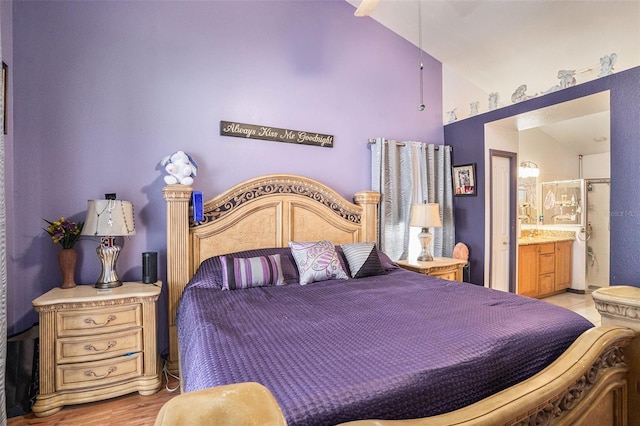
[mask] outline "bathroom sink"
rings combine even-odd
[[[538,243],[555,242],[567,240],[568,238],[560,236],[539,235],[529,236],[528,235],[519,238],[518,241],[519,244],[534,244]]]

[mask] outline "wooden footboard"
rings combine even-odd
[[[437,416],[419,419],[399,421],[365,420],[345,423],[350,426],[397,425],[407,426],[416,425],[442,426],[447,425],[491,426],[504,425],[544,425],[548,424],[569,425],[627,425],[626,399],[628,367],[624,360],[624,349],[633,339],[635,334],[632,330],[622,327],[598,327],[585,332],[556,362],[530,379],[465,408]]]
[[[408,420],[362,420],[346,423],[350,426],[403,426],[422,425],[437,426],[448,425],[485,426],[508,425],[598,425],[635,426],[640,425],[640,395],[639,391],[640,365],[640,337],[636,337],[640,331],[640,288],[619,286],[597,291],[593,295],[596,305],[602,316],[603,325],[587,331],[557,360],[544,370],[528,380],[460,410],[433,417]],[[192,411],[197,412],[199,408],[191,403],[189,395],[194,395],[194,401],[199,392],[185,394],[185,404],[189,404]]]
[[[640,336],[640,288],[625,286],[615,286],[598,290],[593,293],[595,304],[602,317],[602,326],[587,331],[557,360],[550,366],[530,379],[506,390],[462,409],[438,416],[420,419],[400,421],[366,420],[346,423],[351,426],[396,425],[410,426],[415,425],[439,426],[444,425],[492,426],[499,425],[597,425],[640,426]]]
[[[632,329],[640,335],[640,288],[628,286],[614,286],[597,290],[593,294],[595,305],[602,317],[601,324],[605,326],[624,326]],[[625,360],[630,369],[627,379],[628,383],[628,426],[640,426],[640,337],[637,337],[625,350]]]

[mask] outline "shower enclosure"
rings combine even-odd
[[[609,225],[610,213],[610,179],[576,179],[563,181],[541,182],[540,187],[538,209],[523,209],[535,203],[526,203],[528,199],[520,198],[520,218],[522,224],[532,223],[527,219],[538,213],[538,224],[547,229],[575,230],[576,238],[574,245],[574,289],[589,292],[609,285],[610,255],[610,229]]]
[[[586,179],[585,183],[586,209],[586,225],[585,229],[586,245],[586,290],[589,292],[601,287],[609,286],[610,255],[610,179]]]

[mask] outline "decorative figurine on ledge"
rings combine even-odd
[[[613,72],[613,67],[617,60],[617,53],[613,53],[610,55],[606,55],[600,59],[601,69],[600,74],[597,76],[600,77],[611,75]]]
[[[576,71],[574,70],[560,70],[557,77],[560,79],[560,83],[543,92],[543,94],[547,94],[576,85],[576,81],[575,77]]]
[[[163,158],[160,164],[165,167],[165,171],[169,174],[163,178],[167,184],[180,184],[189,186],[193,184],[197,171],[197,165],[192,157],[182,151],[178,151]]]
[[[457,119],[457,106],[455,109],[454,107],[451,111],[447,111],[448,116],[449,114],[449,119],[448,123],[452,123],[456,121]]]
[[[475,101],[470,103],[470,112],[469,117],[474,116],[478,114],[479,110],[479,101]]]
[[[489,110],[492,111],[498,108],[499,97],[499,93],[495,92],[491,92],[489,96]]]
[[[513,104],[514,103],[515,103],[527,100],[537,96],[537,92],[535,95],[528,95],[525,93],[527,89],[527,85],[525,84],[521,84],[512,95],[511,99]]]

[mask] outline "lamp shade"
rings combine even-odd
[[[89,200],[85,224],[81,233],[82,235],[99,236],[129,236],[135,234],[133,205],[130,201],[116,200],[108,200]]]
[[[412,204],[410,216],[410,226],[426,228],[437,227],[441,227],[442,223],[440,218],[439,207],[439,203],[426,203],[424,204]]]

